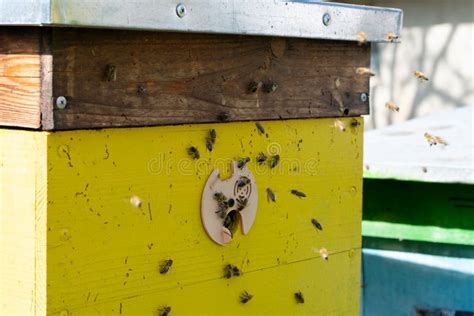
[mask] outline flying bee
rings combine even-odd
[[[189,156],[193,157],[191,158],[194,159],[198,159],[200,158],[200,154],[198,149],[196,147],[192,146],[190,147],[189,147],[187,151]]]
[[[253,297],[253,295],[244,290],[239,297],[240,298],[240,302],[244,304],[251,300]]]
[[[363,76],[367,76],[372,77],[370,76],[375,76],[375,72],[374,74],[369,68],[363,67],[360,67],[356,68],[356,74]]]
[[[328,260],[329,254],[326,248],[321,248],[319,251],[319,252],[321,256],[324,260]]]
[[[313,218],[311,221],[311,222],[315,227],[321,231],[323,230],[323,228],[321,224],[320,225],[319,221]]]
[[[269,188],[266,189],[267,195],[267,200],[270,201],[275,202],[276,200],[276,196],[273,191]]]
[[[390,32],[386,34],[385,37],[385,38],[391,42],[392,42],[400,37],[399,36],[399,35],[392,32]]]
[[[385,107],[391,111],[395,112],[399,112],[399,106],[398,106],[392,101],[388,101],[387,103],[386,101]]]
[[[262,82],[258,81],[260,82],[251,81],[253,82],[250,82],[247,88],[248,93],[255,93],[261,88],[262,84]]]
[[[361,125],[361,124],[357,119],[353,119],[352,121],[351,119],[351,126],[353,127],[357,127]]]
[[[237,161],[237,165],[239,169],[242,169],[249,161],[250,163],[250,158],[248,157],[244,157],[246,158],[242,158]]]
[[[293,189],[292,188],[291,193],[294,195],[300,198],[305,197],[306,197],[305,193],[302,192],[295,189]]]
[[[160,267],[160,274],[167,274],[170,270],[172,266],[173,262],[173,260],[169,259],[167,260],[165,260]]]
[[[425,139],[427,140],[430,145],[430,146],[440,144],[445,145],[445,146],[449,144],[442,138],[438,136],[435,136],[427,132],[425,132],[424,135]]]
[[[304,297],[301,291],[297,291],[299,292],[294,293],[295,298],[297,302],[298,303],[299,303],[303,304],[304,302]]]
[[[206,139],[206,146],[209,151],[212,151],[213,149],[213,145],[214,145],[216,140],[217,134],[215,130],[216,129],[211,129],[207,138]]]
[[[345,123],[340,120],[336,119],[334,123],[334,127],[338,128],[340,131],[344,132],[346,131],[346,127]]]
[[[362,31],[361,31],[357,33],[357,40],[359,45],[362,45],[366,43],[367,41],[366,33]]]
[[[339,89],[341,85],[340,78],[338,77],[336,78],[334,84],[335,82],[335,88],[338,89]]]
[[[241,188],[249,184],[250,184],[251,180],[247,177],[243,176],[241,176],[237,181],[236,183],[238,188]]]
[[[262,164],[269,158],[263,153],[261,152],[257,155],[256,159],[257,163]]]
[[[168,316],[171,311],[171,307],[169,306],[164,306],[163,308],[159,309],[159,316]]]
[[[264,134],[265,132],[265,128],[258,122],[255,123],[257,129],[260,134]]]
[[[423,72],[419,71],[415,71],[414,74],[416,78],[420,79],[420,81],[428,81],[429,79]]]
[[[273,168],[277,166],[280,160],[280,155],[277,154],[277,155],[272,156],[270,162],[270,167]]]
[[[224,268],[224,277],[229,279],[230,278],[234,276],[240,276],[241,274],[241,273],[240,269],[236,266],[229,264]]]

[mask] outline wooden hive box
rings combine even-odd
[[[370,45],[355,42],[358,31],[365,31],[368,41],[385,41],[385,33],[401,31],[401,10],[321,3],[259,1],[232,3],[222,0],[175,3],[168,1],[56,1],[0,1],[0,116],[0,230],[0,315],[29,315],[159,315],[159,309],[169,305],[174,315],[293,314],[358,314],[360,278],[363,114],[369,113],[369,78],[357,75],[356,67],[370,67]],[[223,247],[209,238],[201,218],[201,196],[209,176],[216,167],[224,178],[231,175],[231,162],[249,156],[247,167],[255,176],[256,217],[248,234],[232,228],[232,240]],[[223,270],[228,263],[240,268],[242,276],[226,279]],[[211,152],[205,145],[211,129],[218,133]],[[164,260],[174,260],[169,273],[159,273]],[[238,298],[246,290],[254,297],[244,305]],[[193,159],[187,152],[192,145],[200,151],[199,159]],[[275,203],[267,199],[267,187],[277,195]],[[305,304],[297,303],[294,293],[303,292]],[[262,164],[255,161],[260,152],[270,159]],[[320,249],[327,249],[329,260],[323,260]],[[305,198],[291,193],[292,189],[306,194]],[[277,154],[280,158],[273,168],[270,163]],[[322,230],[316,229],[313,219],[320,223]]]

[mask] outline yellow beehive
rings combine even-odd
[[[2,151],[0,173],[3,187],[1,199],[2,219],[2,308],[5,313],[16,310],[79,315],[104,314],[155,315],[160,307],[169,305],[175,314],[356,314],[358,310],[360,254],[362,127],[348,127],[344,133],[335,127],[333,118],[263,122],[268,137],[259,134],[253,122],[122,129],[108,129],[97,131],[35,132],[4,130],[0,132]],[[209,174],[216,167],[229,176],[230,160],[247,155],[253,160],[248,164],[259,186],[259,200],[256,221],[247,236],[237,232],[233,241],[225,246],[218,246],[207,236],[200,219],[200,203],[202,190]],[[259,152],[280,154],[282,161],[274,168],[257,164],[254,158]],[[218,136],[212,153],[205,149],[205,138],[210,128],[215,128]],[[225,264],[234,264],[242,270],[243,276],[224,279]],[[192,145],[200,149],[201,159],[192,160],[185,149]],[[167,259],[173,259],[169,274],[160,274],[160,264]],[[239,294],[245,290],[255,296],[246,304],[239,303]],[[266,187],[276,192],[276,202],[267,202]],[[304,294],[305,304],[297,304],[293,294],[300,291]],[[293,188],[306,193],[306,198],[300,198],[290,193]],[[323,231],[316,230],[311,221],[314,217],[322,224]],[[328,249],[329,260],[322,260],[320,248]],[[142,201],[139,207],[129,201],[134,195]],[[349,126],[352,119],[341,119]]]

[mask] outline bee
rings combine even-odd
[[[357,127],[361,125],[361,123],[356,119],[352,119],[351,122],[351,126],[353,127]]]
[[[318,222],[319,221],[313,218],[311,221],[311,222],[315,227],[321,231],[323,230],[323,229],[322,225]]]
[[[295,189],[293,189],[292,188],[291,193],[294,195],[300,198],[305,197],[306,197],[305,193],[302,192]]]
[[[237,180],[237,184],[236,182],[238,188],[241,188],[249,184],[250,184],[251,180],[248,177],[242,176]]]
[[[240,269],[236,266],[229,264],[224,268],[224,277],[229,279],[230,278],[236,276],[240,276],[241,274],[241,273]]]
[[[167,274],[170,270],[173,263],[173,260],[169,259],[167,260],[165,260],[160,267],[160,274]]]
[[[230,120],[230,114],[225,112],[222,112],[217,115],[217,120],[220,122],[226,122]]]
[[[363,76],[367,76],[372,77],[370,76],[375,76],[375,72],[374,74],[369,68],[363,67],[360,67],[356,68],[356,74]]]
[[[142,201],[139,197],[134,195],[130,197],[130,202],[133,206],[137,208],[141,207],[142,203]]]
[[[266,189],[267,195],[267,200],[270,201],[275,202],[276,200],[276,196],[273,191],[269,188]]]
[[[247,88],[248,93],[255,93],[261,88],[262,84],[262,82],[258,81],[260,82],[251,81],[253,82],[250,82]]]
[[[385,38],[391,42],[392,42],[400,37],[399,36],[399,35],[392,32],[390,32],[386,34],[385,37]]]
[[[200,154],[198,149],[196,147],[192,146],[187,149],[188,155],[192,157],[192,159],[198,159],[200,158]]]
[[[244,304],[251,300],[253,297],[253,295],[244,290],[241,294],[239,298],[240,298],[240,302]]]
[[[265,128],[258,122],[255,123],[255,124],[259,133],[262,134],[266,133],[265,132]]]
[[[366,33],[362,31],[361,31],[357,33],[357,40],[359,45],[362,45],[366,43],[367,41]]]
[[[392,101],[388,101],[387,103],[386,101],[385,107],[390,110],[395,112],[399,112],[399,106],[398,106]]]
[[[262,164],[269,158],[262,152],[258,154],[256,158],[257,163]]]
[[[294,293],[295,298],[297,302],[298,303],[299,303],[303,304],[304,302],[304,297],[301,291],[297,291],[299,292]]]
[[[415,71],[414,74],[416,78],[420,79],[420,81],[428,81],[429,79],[423,72],[419,71]]]
[[[207,138],[206,139],[206,146],[209,151],[212,151],[213,149],[213,145],[214,145],[216,140],[217,134],[215,130],[216,129],[211,129]]]
[[[234,211],[232,211],[228,213],[224,220],[223,225],[225,227],[230,230],[231,232],[233,228],[235,223],[237,220],[238,216],[238,212]]]
[[[277,154],[277,155],[272,156],[270,162],[270,167],[273,168],[277,166],[280,160],[280,155]]]
[[[340,120],[336,119],[334,123],[334,126],[340,130],[340,131],[344,132],[346,131],[346,127],[345,123]]]
[[[105,76],[106,80],[110,82],[115,81],[116,81],[117,75],[117,68],[115,65],[111,64],[109,64],[106,69]]]
[[[449,144],[442,138],[438,136],[431,135],[430,133],[426,132],[424,134],[425,139],[427,140],[430,145],[430,146],[440,144],[445,145],[445,146]]]
[[[237,198],[236,201],[237,201],[237,205],[236,210],[240,212],[241,211],[246,207],[248,203],[248,199],[246,198]]]
[[[159,309],[159,316],[168,316],[171,311],[171,307],[169,306],[164,306],[163,308]]]
[[[334,84],[335,82],[335,88],[338,89],[339,89],[341,85],[340,78],[338,77],[336,78]]]
[[[263,86],[264,91],[267,93],[271,93],[276,91],[278,87],[279,86],[275,83],[268,83]]]
[[[250,158],[248,157],[244,157],[246,158],[242,158],[238,160],[237,165],[239,169],[242,169],[249,161],[250,163]]]
[[[229,207],[227,198],[226,197],[223,193],[220,192],[216,192],[213,196],[218,205],[218,210],[214,213],[216,213],[222,218],[224,218],[226,214],[228,207]]]
[[[319,251],[319,252],[321,256],[324,260],[328,260],[329,254],[326,248],[321,248]]]

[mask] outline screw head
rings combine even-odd
[[[329,13],[325,13],[323,16],[322,20],[324,25],[327,26],[329,25],[331,21],[331,17]]]
[[[180,3],[176,6],[176,13],[178,17],[182,18],[186,15],[187,11],[186,6],[184,4]]]
[[[362,93],[360,96],[360,100],[363,102],[367,102],[368,98],[368,97],[367,93]]]
[[[67,104],[67,99],[63,96],[59,96],[56,100],[56,105],[58,109],[62,109],[61,110],[66,108]]]

